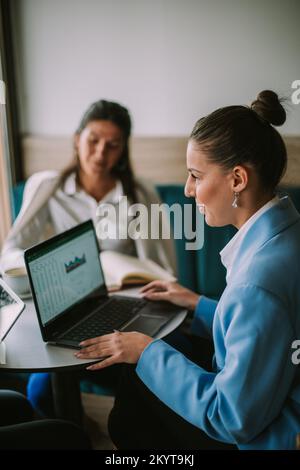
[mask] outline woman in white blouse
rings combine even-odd
[[[129,203],[143,203],[149,210],[151,204],[161,203],[158,195],[153,186],[134,177],[129,158],[129,139],[131,131],[131,120],[127,109],[117,103],[101,100],[92,104],[85,113],[74,136],[74,160],[63,172],[47,171],[37,173],[30,177],[25,186],[22,208],[3,246],[0,262],[2,270],[24,266],[24,250],[29,247],[66,230],[90,218],[94,221],[95,229],[99,221],[97,210],[101,204],[108,203],[118,206],[119,196],[127,196]],[[100,236],[99,243],[101,250],[113,250],[142,258],[148,258],[156,262],[171,273],[175,271],[175,259],[172,240],[164,239],[151,240],[151,238],[104,239]],[[49,374],[32,374],[27,387],[27,394],[30,401],[41,414],[52,416],[53,409]],[[112,371],[100,378],[102,384],[113,384],[118,372]],[[130,220],[126,216],[120,219],[126,230]]]
[[[129,139],[131,131],[131,120],[127,109],[117,103],[101,100],[92,104],[86,111],[74,136],[74,160],[63,172],[53,171],[45,171],[37,173],[30,177],[25,186],[23,202],[20,212],[3,246],[0,263],[3,270],[24,266],[23,254],[25,249],[56,234],[60,233],[92,217],[96,227],[98,220],[97,209],[102,203],[109,203],[117,206],[120,196],[127,196],[129,204],[138,202],[145,204],[149,209],[151,204],[161,202],[153,186],[134,177],[129,158]],[[172,241],[164,239],[152,241],[150,237],[146,239],[99,239],[100,250],[113,250],[142,258],[150,258],[172,273],[175,269],[175,260]],[[122,224],[129,224],[129,219],[124,217]]]

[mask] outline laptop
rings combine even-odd
[[[91,219],[46,241],[25,250],[25,261],[36,311],[43,340],[49,343],[73,348],[80,349],[79,343],[86,339],[111,333],[115,330],[124,331],[138,331],[153,337],[177,315],[187,311],[168,302],[153,302],[138,298],[118,295],[109,296],[99,256],[100,251],[94,227]]]
[[[23,302],[3,280],[4,279],[0,279],[0,343],[4,340],[26,306]]]

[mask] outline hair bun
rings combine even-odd
[[[278,95],[274,92],[270,90],[264,90],[258,94],[256,100],[251,103],[251,109],[256,112],[258,116],[273,125],[279,126],[285,123],[286,117],[286,112],[280,101]]]

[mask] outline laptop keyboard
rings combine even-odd
[[[147,302],[143,299],[123,299],[112,298],[105,306],[102,306],[91,315],[84,321],[77,325],[60,337],[62,339],[78,342],[101,335],[112,333],[114,329],[119,329],[132,318],[135,317],[138,312]]]

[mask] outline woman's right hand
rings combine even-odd
[[[184,287],[177,283],[164,281],[155,280],[146,285],[139,290],[143,297],[149,300],[163,300],[168,301],[176,305],[184,307],[190,310],[194,310],[200,299],[200,295]]]

